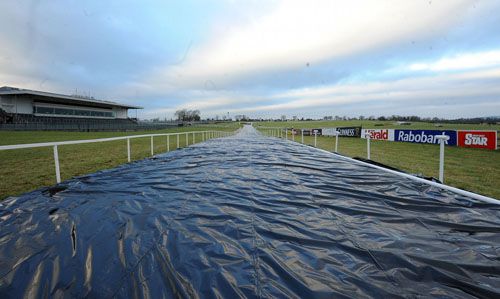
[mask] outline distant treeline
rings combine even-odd
[[[177,110],[175,113],[175,115],[178,121],[185,121],[183,122],[190,121],[200,121],[201,119],[199,110],[194,110],[180,109],[182,110]]]
[[[372,116],[367,117],[363,116],[356,117],[338,116],[325,116],[321,119],[303,118],[299,118],[295,116],[289,119],[285,116],[281,116],[281,118],[277,119],[258,119],[244,118],[239,120],[250,121],[300,121],[335,120],[339,121],[344,120],[355,120],[390,121],[418,122],[443,123],[450,123],[481,124],[479,123],[495,124],[500,123],[500,116],[496,117],[484,117],[468,118],[448,119],[433,117],[434,118],[427,117],[411,116],[407,116],[393,115],[391,116],[382,116],[378,117]]]
[[[485,117],[467,118],[451,119],[447,119],[435,117],[431,118],[429,117],[409,116],[405,116],[393,115],[388,117],[383,116],[375,118],[374,117],[364,118],[362,116],[358,118],[358,120],[369,119],[367,120],[390,121],[396,121],[419,122],[442,123],[468,123],[472,124],[485,123],[495,124],[500,122],[500,117]]]
[[[488,124],[496,124],[500,123],[500,116],[468,118],[448,119],[433,117],[406,116],[396,115],[374,117],[376,116],[364,116],[362,115],[357,117],[337,116],[325,116],[319,119],[307,118],[294,116],[290,118],[283,114],[280,118],[253,118],[246,115],[234,115],[234,121],[302,121],[334,120],[338,121],[347,120],[357,120],[362,121],[366,120],[377,121],[389,121],[412,122],[448,123],[477,124],[485,123]],[[175,112],[176,121],[185,122],[193,122],[202,121],[199,110],[192,110],[182,109]],[[215,117],[203,119],[203,121],[223,121],[221,122],[233,121],[231,117],[224,115],[221,117],[217,116]],[[161,120],[158,118],[147,120],[150,122],[168,122],[167,119]]]

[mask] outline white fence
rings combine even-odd
[[[444,185],[444,157],[445,143],[450,137],[443,134],[436,137],[438,140],[440,146],[439,161],[439,179],[442,183],[437,183],[408,174],[392,170],[382,167],[347,157],[339,156],[340,157],[359,163],[383,170],[421,182],[438,187],[442,189],[447,190],[488,203],[500,204],[500,200],[499,200],[485,196],[446,185]],[[289,132],[288,128],[264,127],[257,127],[257,129],[261,130],[265,135],[273,137],[282,138],[289,140],[288,134]],[[305,145],[303,130],[299,129],[295,129],[296,131],[294,135],[292,131],[292,136],[290,141],[295,142],[295,134],[302,134],[300,143]],[[370,135],[368,134],[364,136],[367,141],[367,159],[370,160],[371,156]],[[339,139],[338,131],[336,135],[334,132],[335,139],[336,139],[333,153],[338,153]],[[314,136],[314,147],[317,147],[317,135],[315,131]],[[345,137],[349,139],[353,137]]]
[[[439,180],[444,183],[444,147],[447,140],[449,140],[449,136],[443,134],[436,137],[440,145],[440,150],[439,173]],[[288,130],[287,128],[275,128],[261,127],[266,133],[268,136],[283,138],[283,129],[284,129],[284,136],[287,141],[288,139]],[[366,133],[361,137],[366,139],[367,143],[367,159],[370,160],[371,158],[371,135],[368,133]],[[292,141],[295,141],[295,136],[299,131],[301,134],[301,143],[304,144],[304,129],[295,129],[291,133]],[[335,148],[334,152],[338,154],[339,132],[333,132],[331,136],[335,136]],[[317,132],[314,132],[314,147],[317,147]]]
[[[170,136],[176,136],[177,148],[180,148],[180,137],[181,135],[185,136],[185,145],[189,146],[189,137],[192,136],[192,143],[196,143],[196,134],[200,137],[202,142],[203,141],[214,138],[225,137],[235,134],[234,132],[220,131],[189,131],[191,132],[168,133],[155,134],[135,135],[106,138],[83,140],[79,140],[55,142],[24,144],[10,145],[0,146],[0,150],[9,150],[44,147],[53,147],[54,162],[55,166],[56,180],[57,184],[61,182],[60,168],[59,161],[58,146],[67,145],[81,144],[103,142],[122,140],[127,140],[127,150],[128,162],[131,162],[131,147],[130,143],[131,139],[150,137],[151,151],[151,156],[154,156],[154,137],[165,136],[167,141],[167,151],[170,151]]]

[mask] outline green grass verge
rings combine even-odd
[[[454,147],[445,147],[445,183],[455,187],[495,198],[500,198],[500,171],[498,171],[500,164],[500,151]],[[438,177],[439,171],[439,146],[435,145],[371,140],[371,159],[378,162],[400,169],[409,173],[427,176]],[[361,157],[366,158],[366,140],[359,138],[339,137],[339,153],[352,157]],[[317,147],[330,151],[334,151],[335,137],[317,137]],[[304,144],[314,145],[314,137],[304,136]],[[296,128],[307,128],[305,122]],[[296,136],[295,141],[301,142],[300,136]]]
[[[0,151],[0,200],[10,196],[15,196],[41,187],[55,184],[55,172],[52,147]],[[125,140],[107,142],[58,146],[62,181],[72,177],[92,173],[97,171],[114,167],[127,162],[127,144]],[[162,130],[123,132],[72,132],[50,131],[0,131],[0,145],[91,139],[133,135],[195,131],[212,130],[233,131],[240,127],[238,123],[214,126],[206,125],[202,126],[182,127]],[[131,160],[139,160],[150,156],[150,137],[131,139]],[[162,153],[167,151],[167,136],[154,137],[154,154]],[[177,145],[176,136],[170,136],[170,150],[175,150]],[[180,147],[186,146],[184,133],[180,138]],[[189,144],[193,144],[192,134],[189,134]],[[202,141],[201,135],[197,134],[196,142]]]
[[[500,199],[500,173],[498,169],[500,165],[500,151],[494,151],[453,147],[446,147],[445,162],[445,183],[456,187]],[[10,196],[14,196],[44,186],[49,186],[55,184],[55,175],[52,148],[42,148],[0,151],[0,199]],[[114,167],[127,162],[126,140],[100,143],[60,146],[59,150],[62,180]],[[371,159],[412,173],[438,177],[439,146],[433,145],[378,141],[372,140]],[[154,131],[114,132],[63,132],[59,131],[47,132],[0,131],[0,145],[88,139],[133,135],[190,131],[215,129],[229,131],[235,130],[240,126],[236,123],[216,126],[185,127]],[[453,124],[446,124],[440,128],[428,123],[414,123],[410,126],[395,126],[393,122],[363,121],[312,121],[310,122],[265,122],[255,123],[256,126],[281,127],[313,128],[362,125],[367,128],[453,129],[480,129],[499,130],[500,126]],[[341,137],[339,143],[339,152],[348,156],[366,157],[366,139]],[[132,160],[142,159],[150,156],[150,138],[145,138],[132,139]],[[318,137],[318,147],[331,151],[334,147],[334,137]],[[165,137],[156,137],[154,141],[155,153],[165,152],[167,148]],[[176,138],[170,137],[170,150],[176,150]],[[313,145],[313,137],[305,136],[305,143]],[[181,136],[180,145],[185,146],[185,136]],[[197,143],[202,139],[197,136]],[[383,124],[383,126],[373,126],[376,124]],[[301,141],[299,136],[295,141]]]

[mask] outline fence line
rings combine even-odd
[[[439,165],[439,181],[444,182],[444,147],[445,143],[449,140],[449,136],[443,135],[445,134],[436,136],[436,137],[440,146]],[[288,140],[288,128],[262,127],[258,128],[265,130],[266,134],[273,137],[276,135],[282,136],[276,133],[276,130],[282,131],[285,130],[285,139]],[[371,161],[371,137],[369,133],[364,134],[367,144],[367,159]],[[335,136],[335,148],[334,152],[338,154],[339,133],[337,132],[331,136]],[[298,129],[291,129],[292,141],[295,141],[295,135]],[[301,141],[300,143],[304,144],[304,129],[300,129],[301,133]],[[317,132],[314,132],[314,147],[317,147]]]
[[[439,179],[442,183],[438,183],[409,174],[404,173],[368,163],[340,155],[338,157],[375,168],[379,169],[423,183],[441,188],[441,189],[446,190],[481,201],[494,204],[500,205],[500,200],[467,191],[444,184],[444,154],[445,144],[449,137],[450,136],[442,135],[437,135],[438,142],[440,147],[439,164]],[[275,135],[280,136],[277,138],[282,138],[281,134],[277,134],[276,131],[282,132],[284,129],[287,134],[288,130],[286,128],[274,127],[259,127],[256,129],[263,129],[266,135],[272,136]],[[366,136],[367,142],[367,157],[370,161],[370,137]],[[338,153],[338,143],[339,133],[333,135],[336,137],[334,153]],[[324,152],[333,153],[317,147],[316,140],[317,136],[315,133],[314,138],[314,147],[319,150]],[[299,144],[306,146],[303,139],[303,129],[301,141]],[[287,142],[289,137],[285,136]]]
[[[201,134],[203,140],[213,138],[226,137],[234,134],[234,132],[220,131],[194,131],[189,132],[165,133],[135,135],[115,137],[94,139],[50,142],[26,144],[8,145],[0,146],[0,150],[9,150],[44,147],[53,147],[53,152],[56,177],[56,182],[61,183],[60,167],[58,150],[58,146],[64,145],[85,144],[89,143],[106,142],[120,140],[127,140],[127,152],[128,162],[131,162],[131,149],[130,140],[136,138],[141,138],[150,137],[151,155],[152,157],[154,154],[154,144],[153,137],[166,136],[168,143],[169,141],[169,137],[175,135],[177,136],[177,148],[179,148],[179,138],[180,134],[185,134],[186,138],[186,146],[189,145],[188,133],[193,133],[193,144],[195,141],[195,134]],[[169,143],[167,146],[167,151],[169,151]]]

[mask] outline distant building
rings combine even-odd
[[[142,107],[121,104],[109,101],[97,100],[93,98],[74,95],[67,95],[10,87],[0,87],[0,107],[5,113],[16,114],[23,114],[39,116],[60,117],[85,118],[126,119],[128,116],[128,109],[142,109]]]
[[[93,98],[76,95],[66,95],[40,91],[5,86],[0,88],[0,124],[3,124],[2,129],[51,130],[83,130],[118,129],[122,128],[127,129],[137,125],[134,119],[128,118],[128,113],[129,109],[143,109],[138,106],[120,104],[115,102],[99,100]]]

